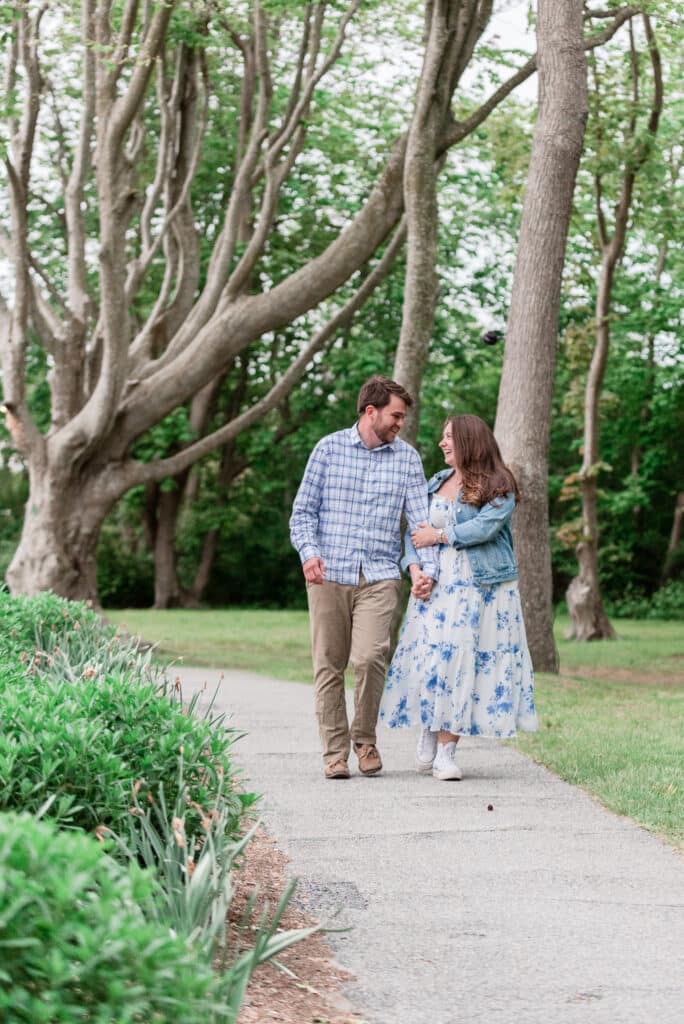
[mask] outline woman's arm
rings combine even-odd
[[[441,538],[447,543],[457,548],[467,547],[485,543],[493,538],[511,518],[515,503],[514,495],[510,492],[505,496],[484,505],[473,518],[463,523],[457,523],[452,515],[441,533]],[[418,528],[411,533],[411,540],[415,550],[438,542],[437,531],[428,524],[420,524]]]
[[[484,505],[472,519],[462,523],[457,523],[453,517],[447,521],[444,531],[448,543],[458,548],[468,547],[488,542],[494,538],[506,523],[510,521],[515,505],[515,496],[510,492],[504,496]]]

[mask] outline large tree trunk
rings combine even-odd
[[[30,486],[21,538],[6,574],[7,583],[13,593],[32,595],[45,591],[52,591],[73,600],[90,600],[97,603],[96,548],[101,526],[113,503],[108,495],[99,487],[97,478],[85,479],[82,473],[71,475],[50,465],[45,459],[29,467]]]
[[[576,175],[581,153],[588,107],[585,56],[583,45],[583,0],[569,0],[561,4],[548,0],[539,0],[537,24],[539,84],[539,114],[535,128],[514,277],[495,430],[504,458],[516,476],[524,498],[514,516],[515,543],[520,567],[520,585],[527,632],[533,662],[536,670],[556,672],[559,664],[553,634],[552,581],[548,510],[548,455],[562,271]]]

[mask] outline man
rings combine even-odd
[[[355,425],[322,438],[312,452],[293,506],[290,526],[292,543],[301,557],[310,613],[316,710],[327,779],[349,779],[348,759],[352,741],[362,775],[376,775],[383,767],[376,745],[376,723],[384,684],[391,623],[400,591],[401,516],[404,511],[411,530],[428,518],[427,487],[421,461],[414,448],[397,438],[413,399],[402,386],[386,377],[374,376],[361,387],[358,402],[359,419]],[[427,596],[438,573],[437,548],[422,548],[422,596]],[[349,728],[344,693],[344,673],[350,659],[355,671],[354,718]]]

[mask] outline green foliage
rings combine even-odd
[[[274,910],[265,909],[256,925],[250,924],[251,935],[246,943],[240,927],[236,933],[226,929],[226,918],[234,893],[233,871],[253,835],[253,830],[238,841],[228,837],[223,812],[203,814],[200,834],[188,833],[188,808],[193,806],[190,795],[181,783],[174,809],[167,808],[162,793],[155,807],[142,807],[136,795],[134,802],[135,817],[127,838],[116,837],[118,853],[135,863],[155,869],[158,882],[146,904],[146,915],[172,929],[172,934],[183,935],[193,948],[201,949],[210,961],[217,958],[221,966],[220,992],[228,1008],[230,1021],[237,1015],[250,977],[256,967],[318,929],[285,930],[279,927],[282,915],[294,889],[294,882],[287,886]],[[250,923],[254,905],[253,893],[243,915],[243,925]]]
[[[0,669],[10,677],[0,693],[0,809],[38,810],[48,798],[54,798],[47,813],[62,824],[89,830],[105,825],[120,833],[127,827],[133,787],[147,799],[155,800],[162,786],[167,802],[173,804],[178,794],[180,757],[184,765],[184,783],[198,808],[225,811],[228,831],[236,831],[244,802],[229,783],[234,773],[229,756],[233,735],[222,728],[222,719],[199,718],[194,705],[185,709],[179,694],[134,642],[123,642],[90,610],[45,594],[34,602],[0,595],[0,652],[4,651]],[[31,612],[37,617],[38,644],[30,640]],[[17,679],[16,658],[25,665],[25,672]]]
[[[251,835],[236,838],[241,815],[255,797],[238,792],[229,757],[233,736],[223,728],[222,717],[198,716],[195,700],[184,708],[180,692],[135,642],[122,640],[89,608],[44,593],[37,598],[12,598],[0,591],[0,811],[0,848],[0,1018],[18,1024],[68,1024],[79,1019],[91,1022],[234,1022],[253,969],[314,930],[281,930],[281,918],[294,886],[289,886],[272,914],[267,909],[246,938],[239,929],[231,947],[225,921],[234,892],[233,872]],[[93,830],[98,840],[78,834],[77,829]],[[32,820],[30,810],[51,821]]]
[[[72,636],[84,628],[89,635],[92,631],[101,631],[100,639],[112,637],[114,630],[107,627],[88,604],[66,601],[46,592],[34,597],[18,596],[13,598],[4,590],[0,590],[0,660],[11,662],[21,658],[23,664],[43,639],[51,635],[64,642],[67,633]]]
[[[608,607],[609,614],[622,618],[630,618],[651,619],[669,621],[684,621],[684,581],[674,579],[648,596],[629,587],[622,597],[614,598],[609,602]]]
[[[135,523],[135,510],[139,508],[138,494],[132,493],[126,502],[121,503],[118,510],[104,525],[99,538],[97,550],[97,587],[99,600],[104,607],[144,607],[152,604],[154,592],[154,570],[152,553],[145,544],[139,528]],[[126,541],[117,527],[126,520]]]
[[[37,821],[26,814],[0,814],[0,980],[0,1017],[10,1024],[72,1024],[79,1020],[102,1024],[154,1021],[171,1024],[203,1024],[223,1019],[217,983],[209,961],[182,936],[176,937],[166,925],[145,919],[143,908],[153,896],[153,876],[132,864],[125,871],[89,837],[73,833],[59,833],[53,823]]]

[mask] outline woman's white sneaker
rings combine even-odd
[[[457,745],[455,741],[438,745],[437,750],[432,767],[432,776],[442,781],[455,780],[459,780],[463,777],[461,770],[454,760],[454,756]]]
[[[433,763],[437,752],[438,742],[438,732],[432,732],[427,728],[422,728],[418,741],[415,758],[415,766],[418,773],[429,774],[433,768]]]

